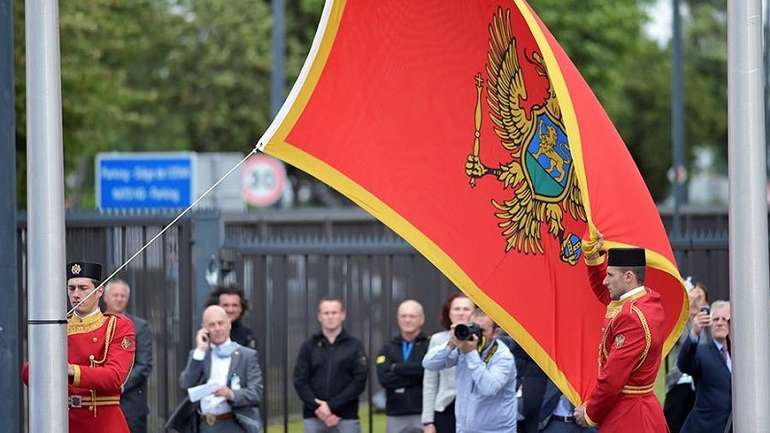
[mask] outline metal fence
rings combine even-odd
[[[133,287],[129,312],[148,319],[154,331],[155,364],[148,384],[149,432],[160,432],[170,412],[185,397],[176,380],[183,368],[208,288],[200,280],[210,256],[222,245],[236,255],[235,272],[253,308],[243,319],[257,334],[266,388],[263,416],[269,431],[287,431],[288,422],[301,416],[301,404],[292,386],[292,375],[296,355],[302,342],[317,330],[316,305],[321,296],[339,296],[349,308],[345,328],[363,341],[370,358],[397,330],[395,319],[397,303],[408,297],[423,303],[427,315],[426,332],[438,331],[440,304],[456,289],[438,270],[384,225],[359,209],[319,209],[307,211],[271,211],[249,214],[184,218],[130,265],[122,275]],[[174,215],[95,215],[67,217],[67,260],[95,260],[106,264],[106,269],[114,269],[169,222]],[[682,225],[684,235],[672,235],[672,242],[682,274],[707,283],[714,298],[728,298],[727,218],[725,212],[686,213]],[[19,223],[19,280],[26,300],[25,224]],[[381,390],[372,369],[361,407],[372,407],[373,396]],[[663,212],[664,225],[670,226],[670,216]],[[361,411],[364,420],[371,418],[371,411]],[[27,332],[23,322],[19,328]]]
[[[683,277],[692,276],[693,283],[702,281],[709,290],[711,299],[729,299],[728,217],[726,209],[686,209],[681,218],[681,233],[672,233],[670,229],[673,225],[672,216],[667,210],[660,213],[665,227],[669,230],[669,236],[680,273]]]
[[[347,308],[346,329],[364,342],[370,360],[374,358],[378,349],[396,332],[395,311],[399,301],[412,297],[423,304],[427,313],[427,329],[436,331],[439,327],[437,314],[444,299],[456,289],[449,281],[411,247],[382,225],[360,211],[338,211],[331,214],[316,212],[294,214],[288,218],[275,214],[266,214],[257,219],[226,219],[226,247],[238,252],[237,275],[253,307],[251,313],[244,319],[260,338],[260,362],[265,373],[266,399],[263,409],[265,422],[270,431],[288,431],[289,419],[301,416],[301,402],[294,391],[292,377],[296,356],[303,341],[318,330],[316,310],[319,299],[327,295],[342,298]],[[370,369],[366,390],[362,396],[365,408],[372,407],[373,394],[380,390],[374,370]],[[365,410],[360,414],[369,420],[370,432],[372,412]]]
[[[303,341],[318,330],[316,315],[317,301],[324,296],[338,296],[346,302],[348,313],[345,328],[362,340],[371,360],[384,342],[397,332],[395,319],[397,305],[402,299],[415,298],[424,305],[427,317],[426,332],[438,331],[440,305],[456,288],[413,248],[380,223],[359,209],[332,212],[316,211],[286,213],[268,212],[249,217],[231,216],[225,218],[225,247],[237,253],[236,271],[254,310],[243,320],[260,336],[260,362],[265,371],[267,398],[263,409],[269,430],[287,432],[290,419],[301,417],[301,402],[292,388],[292,374],[296,356]],[[672,242],[683,275],[690,275],[709,286],[713,297],[727,299],[729,295],[726,225],[726,215],[718,212],[686,216],[682,227],[690,232],[683,236],[675,236]],[[371,369],[366,391],[362,396],[364,407],[371,407],[373,395],[381,389]],[[670,225],[670,216],[663,212],[664,225]],[[363,411],[362,417],[371,417],[371,411]]]
[[[153,331],[154,366],[149,378],[147,395],[150,411],[148,422],[149,432],[160,432],[166,417],[183,395],[177,384],[178,374],[184,366],[192,340],[186,336],[192,335],[191,264],[191,220],[187,218],[165,233],[141,255],[129,264],[120,276],[132,285],[129,311],[148,320]],[[78,260],[101,262],[105,265],[105,272],[115,269],[162,229],[174,217],[165,215],[76,215],[67,217],[66,230],[67,262]],[[26,269],[26,225],[23,217],[18,224],[19,276],[22,298],[26,300],[27,286],[26,273],[35,271]],[[26,345],[26,323],[22,322],[19,327]],[[25,321],[27,307],[26,302],[22,301],[21,310]],[[25,346],[22,353],[27,353]]]

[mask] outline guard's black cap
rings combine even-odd
[[[644,249],[636,248],[613,248],[608,250],[608,266],[629,267],[646,267],[645,251]]]
[[[89,262],[74,262],[67,264],[67,279],[76,278],[89,278],[97,281],[101,281],[102,268],[101,264]]]

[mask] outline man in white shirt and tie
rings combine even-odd
[[[231,322],[224,309],[218,306],[210,306],[203,312],[203,326],[196,334],[195,347],[190,356],[186,367],[180,376],[180,385],[184,388],[190,388],[206,384],[210,386],[211,392],[201,398],[197,409],[191,420],[198,423],[198,430],[202,433],[258,433],[262,430],[258,407],[263,395],[262,375],[257,360],[257,351],[241,346],[230,339]]]

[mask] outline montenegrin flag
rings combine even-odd
[[[408,241],[517,340],[575,404],[587,397],[598,373],[598,345],[605,309],[590,289],[579,240],[598,229],[608,245],[645,247],[648,264],[646,284],[663,295],[667,351],[681,332],[686,315],[686,295],[662,224],[653,201],[624,143],[585,81],[544,24],[525,1],[369,0],[332,1],[326,3],[320,25],[304,68],[278,116],[258,144],[259,149],[313,175],[350,198]]]

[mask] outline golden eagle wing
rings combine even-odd
[[[516,49],[516,41],[513,37],[510,22],[510,10],[507,9],[504,17],[502,9],[498,7],[498,11],[489,27],[489,46],[487,68],[488,83],[487,90],[487,100],[490,110],[490,116],[496,133],[500,138],[504,147],[511,151],[516,151],[526,142],[535,126],[533,121],[527,118],[525,111],[521,105],[521,101],[528,98]]]
[[[562,206],[572,217],[575,221],[587,221],[586,213],[583,205],[581,191],[578,181],[578,177],[573,166],[572,168],[573,172],[570,177],[570,184],[567,186],[569,190],[562,201]]]
[[[513,198],[500,203],[492,199],[492,203],[498,211],[494,214],[501,220],[497,225],[503,230],[502,234],[506,239],[506,252],[512,249],[527,254],[540,254],[544,252],[541,240],[540,228],[546,217],[546,210],[545,203],[535,198],[532,190],[526,182],[521,182],[513,186]],[[522,167],[518,162],[514,161],[508,165],[501,167],[504,172],[508,172],[513,179],[523,177]]]

